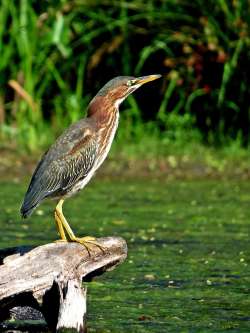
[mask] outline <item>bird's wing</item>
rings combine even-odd
[[[63,157],[53,161],[45,172],[44,177],[42,177],[42,187],[49,195],[57,191],[63,192],[68,190],[70,188],[79,180],[85,178],[88,173],[93,166],[94,162],[96,158],[97,148],[98,147],[97,142],[92,136],[86,136],[79,142],[66,154]]]
[[[69,138],[69,131],[66,131],[43,157],[33,175],[21,209],[22,216],[28,216],[41,200],[48,196],[52,196],[61,195],[67,192],[79,179],[84,179],[93,166],[97,155],[98,143],[96,137],[89,128],[80,129],[78,128],[73,128],[74,130]]]

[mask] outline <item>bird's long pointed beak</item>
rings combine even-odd
[[[151,75],[140,77],[138,77],[136,81],[136,84],[140,84],[141,85],[146,83],[157,79],[161,77],[163,75],[157,74],[153,74],[155,75]]]

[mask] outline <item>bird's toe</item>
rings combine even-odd
[[[76,237],[73,241],[74,241],[81,244],[86,248],[89,253],[90,253],[93,246],[98,247],[104,254],[105,252],[105,247],[104,247],[100,244],[98,242],[95,237],[87,236],[81,238],[80,237]]]

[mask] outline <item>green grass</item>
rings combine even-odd
[[[117,75],[140,75],[159,72],[163,74],[163,79],[135,97],[129,98],[126,104],[127,111],[120,136],[123,140],[140,141],[143,132],[152,133],[156,141],[162,139],[164,145],[167,140],[171,146],[175,141],[204,143],[215,146],[228,145],[233,139],[246,147],[249,142],[249,80],[248,65],[250,57],[249,48],[250,41],[249,34],[250,11],[247,0],[193,1],[180,0],[148,1],[135,0],[122,2],[108,0],[103,3],[99,1],[60,0],[52,2],[46,2],[3,0],[0,5],[0,72],[0,133],[1,145],[7,145],[15,140],[16,147],[34,151],[48,146],[61,131],[72,122],[81,118],[88,103],[102,85],[109,79]]]

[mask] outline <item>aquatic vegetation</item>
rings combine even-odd
[[[71,217],[72,226],[77,233],[84,235],[89,234],[98,236],[117,235],[124,237],[128,241],[129,255],[125,263],[115,270],[97,279],[88,285],[89,300],[88,309],[89,313],[88,326],[90,332],[135,332],[139,333],[186,332],[194,331],[201,332],[248,332],[250,328],[249,305],[250,274],[249,265],[249,217],[250,185],[244,181],[160,181],[147,179],[147,181],[134,181],[122,180],[114,182],[104,180],[93,183],[70,202],[65,208],[67,215]],[[2,207],[0,221],[1,231],[1,247],[22,244],[38,245],[55,239],[54,221],[50,217],[54,206],[50,202],[44,203],[31,219],[22,224],[18,215],[18,208],[25,188],[19,184],[1,183],[0,202]]]

